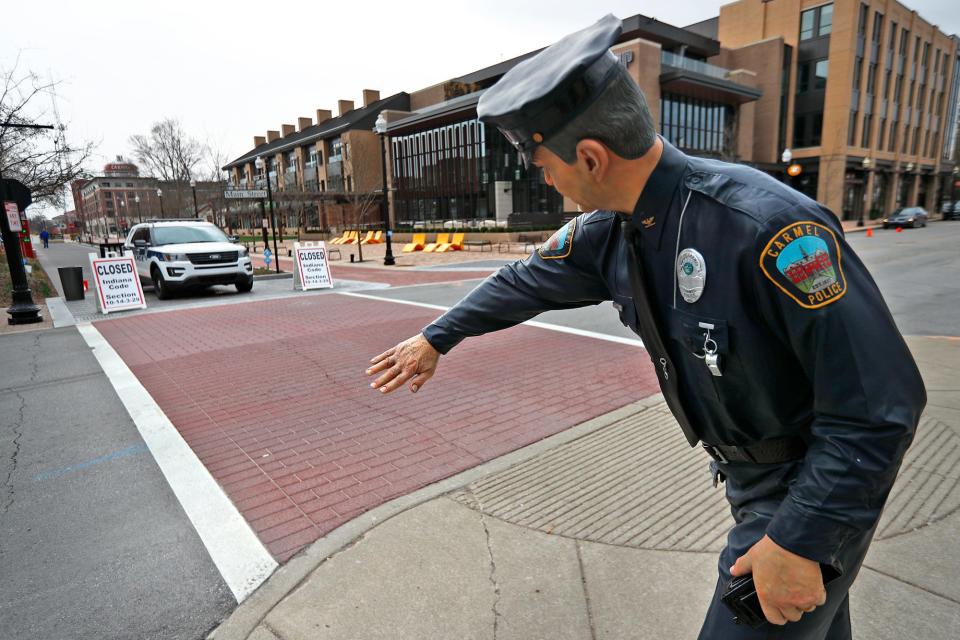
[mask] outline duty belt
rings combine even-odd
[[[714,445],[702,443],[703,447],[712,458],[721,464],[734,463],[747,463],[770,464],[792,461],[802,458],[806,451],[806,446],[803,440],[797,437],[785,437],[781,438],[766,440],[749,445],[738,446],[726,445]]]

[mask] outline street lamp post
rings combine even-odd
[[[873,163],[870,157],[866,155],[863,159],[861,163],[862,168],[869,173],[872,169]],[[857,223],[857,227],[861,227],[865,226],[864,213],[863,201],[861,200],[859,213]],[[867,179],[865,189],[871,187],[869,179]],[[867,195],[865,191],[864,199]]]
[[[138,192],[135,196],[134,200],[137,206],[138,219],[139,223],[143,222],[142,218],[142,214],[140,204],[141,200]]]
[[[387,177],[386,168],[386,136],[387,122],[382,113],[380,113],[375,123],[375,131],[381,138],[382,193],[381,208],[381,213],[386,239],[386,250],[384,260],[384,266],[390,266],[395,265],[395,261],[392,250],[392,232],[390,226],[388,202]]]
[[[156,191],[158,197],[160,201],[161,214],[161,218],[165,218],[165,214],[163,204],[162,191],[159,187]]]
[[[192,190],[193,202],[194,206],[195,218],[199,218],[199,213],[197,204],[196,185],[197,184],[195,179],[190,179],[190,185]]]
[[[126,201],[124,197],[119,200],[119,208],[118,210],[119,218],[117,222],[118,232],[118,240],[122,239],[120,235],[125,233],[126,219],[126,215],[125,211],[126,205]]]
[[[272,190],[269,173],[266,169],[266,162],[259,156],[255,159],[255,164],[258,169],[262,169],[266,180],[268,197],[270,212],[270,219],[272,228],[274,251],[274,255],[276,272],[280,273],[279,264],[279,256],[276,233],[276,222],[274,206],[272,198]]]

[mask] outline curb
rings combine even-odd
[[[655,394],[570,428],[563,432],[547,438],[383,504],[342,525],[314,543],[277,570],[227,618],[207,636],[207,640],[239,640],[248,638],[272,610],[287,596],[303,584],[324,561],[353,544],[378,525],[412,508],[461,488],[484,476],[503,471],[560,446],[582,438],[608,426],[632,414],[663,402],[662,394]]]

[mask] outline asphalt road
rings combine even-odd
[[[960,221],[936,221],[921,229],[906,229],[899,233],[892,230],[875,230],[870,238],[863,231],[847,234],[848,243],[864,262],[877,283],[902,333],[906,335],[935,335],[960,336]],[[593,307],[571,310],[547,312],[537,317],[538,321],[615,336],[635,338],[634,334],[622,325],[610,302]],[[455,284],[423,285],[364,292],[380,297],[445,306],[452,306],[482,280],[470,280]]]
[[[0,636],[5,640],[73,640],[201,638],[237,604],[94,356],[74,327],[53,330],[0,335],[0,519]]]

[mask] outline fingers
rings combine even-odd
[[[393,368],[386,374],[381,379],[391,375],[385,382],[381,383],[378,381],[377,385],[381,393],[390,393],[403,385],[404,383],[415,375],[415,368],[401,369]]]
[[[412,393],[416,393],[433,375],[434,371],[432,368],[431,370],[419,373],[412,381],[410,388]]]
[[[775,625],[784,625],[788,620],[781,612],[779,608],[771,606],[765,603],[764,598],[759,599],[763,613],[768,622]]]
[[[377,357],[377,363],[367,369],[366,370],[366,374],[370,376],[385,370],[395,365],[396,363],[396,359],[393,355],[380,354],[382,355]]]
[[[396,346],[386,351],[371,359],[370,364],[376,364],[391,356],[395,353],[397,347]]]
[[[752,564],[748,554],[739,557],[735,563],[730,569],[731,574],[735,577],[737,577],[748,574],[752,571]]]

